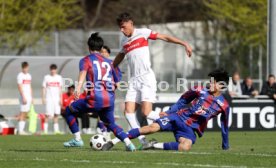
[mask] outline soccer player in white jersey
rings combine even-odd
[[[30,109],[32,102],[32,91],[31,82],[32,78],[30,74],[28,73],[29,69],[29,65],[28,62],[22,62],[21,66],[22,68],[22,72],[20,72],[17,76],[17,80],[18,88],[20,96],[19,101],[20,99],[20,112],[18,126],[18,134],[21,135],[26,135],[28,134],[24,131],[25,127],[26,118],[27,114],[30,110]]]
[[[60,133],[59,128],[58,122],[58,118],[61,113],[62,95],[62,78],[61,76],[57,74],[57,65],[53,64],[51,65],[50,66],[50,74],[45,76],[43,82],[42,87],[43,85],[42,98],[43,104],[45,104],[46,108],[46,117],[44,125],[44,133],[47,134],[48,132],[48,121],[53,118],[54,123],[53,126],[55,135]]]
[[[135,112],[140,105],[142,113],[145,117],[153,119],[159,117],[152,114],[152,103],[154,103],[156,98],[156,80],[154,72],[151,68],[150,55],[148,43],[148,40],[157,40],[157,39],[172,43],[178,44],[184,47],[189,58],[192,54],[192,49],[188,43],[171,36],[155,32],[147,28],[135,28],[131,15],[127,13],[121,13],[117,19],[117,23],[121,31],[124,35],[121,42],[121,50],[114,60],[114,65],[115,67],[119,65],[126,56],[130,70],[130,76],[129,87],[126,95],[125,104],[125,111],[124,111],[126,118],[132,129],[135,128],[139,128],[140,126],[137,120]],[[142,145],[146,145],[147,143],[144,136],[139,136],[139,140]]]

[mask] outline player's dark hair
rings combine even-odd
[[[68,90],[72,88],[73,89],[75,89],[75,85],[70,85],[68,88]]]
[[[131,15],[129,13],[125,12],[120,14],[119,14],[116,20],[118,25],[120,26],[123,22],[132,21],[133,21],[133,19]]]
[[[22,68],[25,68],[29,66],[28,62],[22,62],[21,65]]]
[[[208,74],[209,77],[213,77],[216,82],[225,82],[227,85],[229,82],[229,75],[227,71],[222,68],[218,68],[220,69],[217,69],[213,71]]]
[[[87,44],[88,44],[90,50],[93,51],[100,51],[102,48],[104,44],[104,42],[102,38],[103,37],[100,37],[98,32],[94,33],[92,33],[88,40]]]
[[[51,69],[49,70],[56,70],[57,69],[57,65],[55,64],[51,64],[49,68]]]
[[[110,55],[111,51],[110,48],[108,46],[104,45],[102,48],[107,50],[107,51]]]
[[[274,78],[275,80],[275,75],[271,74],[269,74],[268,78]]]

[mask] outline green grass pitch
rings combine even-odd
[[[190,152],[179,152],[154,150],[148,151],[126,152],[122,142],[114,147],[112,151],[105,152],[99,151],[93,151],[89,146],[89,140],[90,136],[83,136],[85,143],[85,147],[81,148],[67,149],[62,146],[63,142],[71,138],[71,135],[27,136],[0,136],[0,168],[23,167],[31,168],[34,167],[56,167],[60,168],[79,167],[117,168],[139,168],[150,167],[163,168],[186,167],[220,167],[224,168],[237,167],[247,168],[256,167],[276,167],[276,132],[230,132],[230,141],[231,149],[228,151],[222,151],[220,147],[221,145],[221,139],[220,132],[206,132],[203,138],[198,139]],[[173,141],[173,137],[171,133],[158,133],[147,137],[150,138],[154,137],[160,141]],[[137,140],[133,141],[137,144]]]

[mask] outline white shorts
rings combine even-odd
[[[45,114],[51,117],[53,117],[55,115],[59,115],[61,114],[61,110],[60,101],[58,100],[53,101],[55,100],[46,100],[46,112]]]
[[[146,102],[150,102],[154,103],[156,100],[156,81],[155,74],[152,72],[150,72],[146,74],[138,77],[134,77],[130,79],[129,84],[129,86],[126,95],[125,102],[135,102],[139,104],[144,101]]]
[[[20,105],[20,112],[29,112],[31,107],[32,102],[32,98],[31,97],[27,97],[26,99],[27,103],[25,104],[23,104],[23,100],[21,96],[19,99]]]

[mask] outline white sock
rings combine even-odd
[[[157,143],[152,145],[154,146],[153,147],[157,149],[164,149],[164,143]]]
[[[120,142],[122,141],[118,138],[115,138],[111,140],[113,145],[115,145]]]
[[[147,119],[154,120],[156,120],[160,118],[159,113],[161,112],[155,111],[151,111],[147,117]]]
[[[136,113],[126,113],[125,116],[128,121],[128,122],[132,129],[136,128],[140,128],[140,125],[136,117]]]
[[[153,121],[154,121],[160,118],[159,113],[161,112],[159,111],[151,111],[147,117],[148,126],[149,125],[153,123]]]
[[[104,132],[103,134],[108,142],[109,141],[111,140],[111,133],[109,132]]]
[[[131,142],[129,138],[125,138],[124,141],[124,142],[126,145],[127,146],[131,144]]]
[[[152,124],[154,120],[150,119],[147,118],[147,122],[149,126],[150,125]]]
[[[44,125],[44,133],[46,133],[47,135],[48,131],[48,123],[45,122]]]
[[[54,123],[53,128],[54,128],[54,132],[59,132],[59,124],[58,123]]]
[[[125,114],[127,121],[128,119],[128,122],[132,129],[136,128],[140,128],[140,125],[136,117],[136,113],[127,113]],[[142,145],[145,141],[145,137],[144,135],[140,135],[138,138],[141,144],[142,142]]]
[[[74,132],[75,140],[80,141],[81,140],[81,136],[80,132],[76,132],[75,134]]]
[[[144,135],[140,135],[138,138],[140,143],[143,144],[145,144],[147,142],[145,136]]]
[[[25,127],[25,123],[27,122],[24,121],[19,121],[18,124],[18,131],[20,132],[24,132]]]

